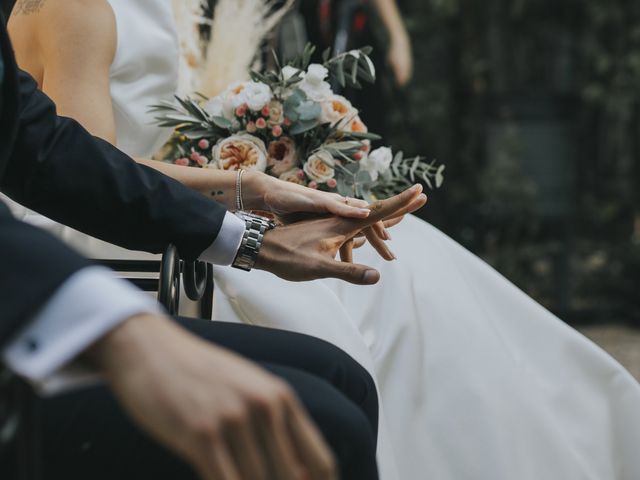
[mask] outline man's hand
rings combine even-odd
[[[303,281],[329,277],[338,278],[352,283],[365,285],[377,283],[380,277],[379,272],[369,267],[350,263],[351,259],[351,249],[359,236],[366,233],[372,225],[385,220],[388,225],[396,222],[399,218],[420,208],[427,202],[419,184],[396,196],[370,205],[371,214],[365,219],[352,219],[337,217],[329,217],[302,221],[279,227],[267,232],[256,263],[256,268],[269,271],[284,279],[292,281]],[[380,242],[376,235],[366,235],[375,248],[385,257],[392,256]],[[344,262],[334,259],[340,253]]]
[[[125,409],[139,426],[191,464],[204,480],[287,480],[291,479],[336,480],[337,476],[333,456],[287,384],[232,353],[198,339],[165,318],[145,315],[132,318],[103,338],[88,351],[87,358],[100,368]]]

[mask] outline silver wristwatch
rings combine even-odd
[[[252,269],[256,262],[258,254],[262,245],[265,232],[275,228],[275,223],[268,218],[242,211],[237,211],[236,215],[245,222],[245,231],[237,254],[232,264],[232,267],[247,271]]]

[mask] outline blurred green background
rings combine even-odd
[[[409,155],[422,154],[447,164],[445,187],[430,194],[430,202],[420,215],[491,264],[522,289],[570,323],[622,321],[640,326],[640,4],[633,0],[398,0],[413,43],[415,74],[410,86],[402,90],[395,87],[389,71],[384,68],[387,37],[378,18],[371,14],[364,33],[351,36],[351,46],[374,45],[381,74],[376,86],[356,96],[356,103],[370,127],[385,135],[385,142]],[[318,13],[324,3],[334,5],[334,12],[349,1],[366,6],[366,0],[300,0],[298,7],[305,14],[310,41],[330,44],[335,38],[320,38]],[[13,0],[2,0],[2,7],[8,12]],[[335,14],[331,21],[333,28],[341,19]],[[216,0],[207,0],[210,15]]]
[[[432,193],[422,216],[483,258],[529,294],[569,322],[621,321],[640,322],[640,2],[628,0],[486,0],[482,2],[467,0],[399,1],[412,39],[415,58],[415,76],[410,86],[402,92],[394,88],[387,72],[380,81],[388,101],[388,142],[410,154],[422,153],[447,163],[447,179],[442,190]],[[385,44],[383,29],[373,23],[370,40],[382,49]]]

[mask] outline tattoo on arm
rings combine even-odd
[[[21,14],[26,15],[38,12],[42,7],[45,1],[46,0],[17,0],[13,10],[13,13],[17,15]]]
[[[211,191],[211,195],[212,197],[224,195],[224,191],[220,190],[216,191]]]

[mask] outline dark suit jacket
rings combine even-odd
[[[182,258],[189,260],[197,258],[216,238],[226,211],[222,206],[191,190],[152,169],[138,164],[106,142],[91,136],[75,121],[57,116],[54,104],[38,90],[32,78],[17,68],[4,23],[0,12],[0,45],[4,70],[0,96],[0,190],[20,203],[57,221],[94,236],[130,249],[161,253],[170,242],[176,245]],[[74,253],[51,236],[14,219],[0,201],[0,346],[8,340],[21,324],[28,321],[70,275],[87,265],[88,261]]]

